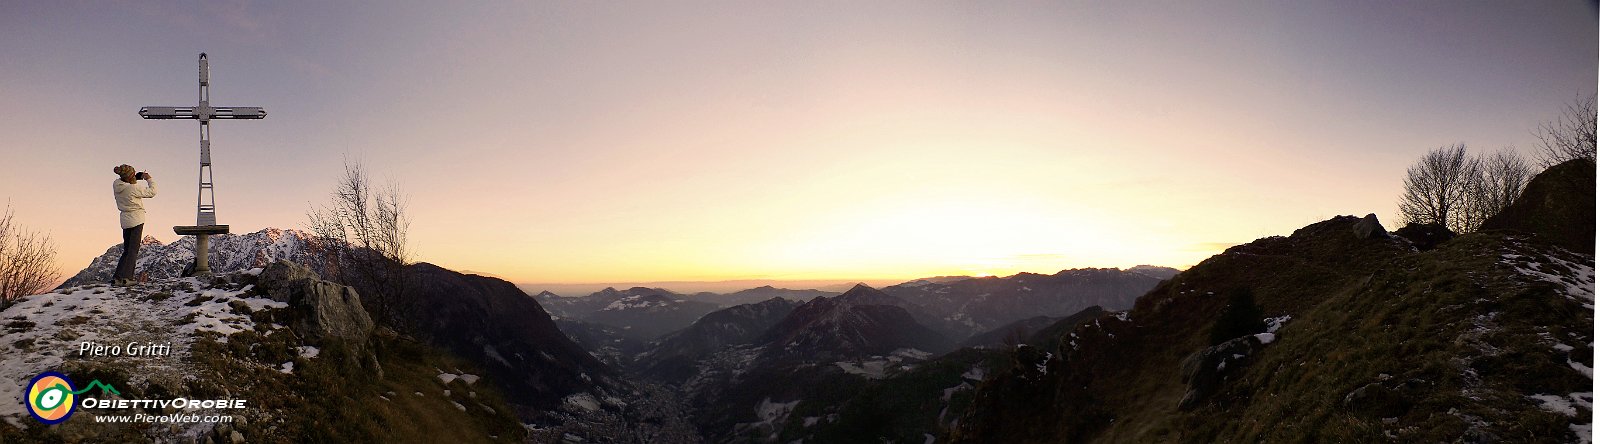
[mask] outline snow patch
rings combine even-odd
[[[436,376],[440,380],[442,384],[447,385],[458,380],[463,382],[469,386],[476,383],[479,379],[479,376],[468,374],[459,374],[446,372],[442,372]]]
[[[134,376],[129,384],[140,385],[149,380],[196,373],[191,367],[190,345],[201,336],[211,336],[218,342],[227,342],[228,335],[257,328],[255,322],[247,315],[235,312],[233,306],[249,307],[252,311],[285,308],[288,304],[264,298],[247,296],[248,289],[231,290],[208,288],[209,283],[192,278],[155,280],[130,287],[110,287],[103,284],[69,287],[51,293],[21,297],[0,313],[0,334],[6,339],[0,342],[0,381],[26,381],[42,371],[56,369],[70,358],[77,359],[78,344],[87,341],[110,345],[157,342],[172,344],[168,356],[135,357],[127,356],[118,358]],[[20,384],[0,384],[0,417],[26,417]],[[274,370],[289,372],[293,368],[285,366]]]
[[[981,381],[984,379],[986,371],[981,367],[975,366],[962,374],[961,378],[966,380],[977,381]]]
[[[599,402],[590,394],[586,393],[580,393],[566,397],[563,401],[565,405],[578,409],[594,412],[599,411],[601,407]]]
[[[1556,395],[1551,395],[1537,394],[1528,397],[1540,402],[1540,408],[1549,411],[1565,415],[1570,417],[1574,417],[1578,414],[1576,408],[1568,398]]]
[[[859,363],[840,361],[842,362],[835,362],[836,365],[848,374],[859,375],[871,379],[883,379],[887,377],[885,369],[888,361],[870,361]]]
[[[1290,315],[1278,316],[1280,317],[1267,318],[1263,320],[1267,325],[1267,333],[1275,333],[1288,321],[1293,317]]]
[[[898,349],[891,353],[891,356],[896,356],[905,358],[919,360],[926,360],[932,357],[932,353],[910,348],[901,348],[903,349]]]
[[[970,390],[974,388],[974,386],[964,381],[956,386],[944,389],[943,388],[941,399],[944,402],[949,402],[954,394],[961,391]]]
[[[1575,370],[1581,372],[1585,376],[1593,380],[1593,369],[1579,362],[1572,361],[1569,356],[1568,361],[1568,365]]]
[[[1260,343],[1264,345],[1269,344],[1275,341],[1275,333],[1261,333],[1253,335]]]
[[[1520,262],[1505,254],[1501,263],[1509,264],[1520,274],[1539,280],[1555,284],[1563,290],[1563,295],[1569,299],[1578,302],[1587,309],[1593,309],[1595,300],[1595,276],[1594,267],[1590,264],[1569,261],[1554,257],[1543,257],[1547,262],[1541,262],[1530,256],[1527,262]],[[1560,275],[1543,272],[1546,269],[1562,269],[1571,270],[1570,275]]]
[[[773,402],[769,396],[763,399],[755,408],[756,414],[762,420],[757,424],[779,425],[787,417],[800,402],[800,400],[791,401],[786,403],[781,403]]]

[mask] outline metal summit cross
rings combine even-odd
[[[194,119],[200,122],[200,151],[199,180],[197,196],[197,218],[195,226],[174,226],[175,234],[196,236],[194,275],[209,275],[208,236],[215,234],[228,234],[229,226],[216,224],[214,187],[212,183],[209,122],[213,119],[263,119],[267,113],[260,107],[212,107],[209,102],[209,68],[206,54],[200,53],[199,58],[199,101],[197,106],[187,107],[142,107],[138,114],[145,119]]]

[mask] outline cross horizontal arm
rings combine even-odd
[[[139,110],[139,114],[142,118],[149,119],[261,119],[268,115],[262,107],[221,107],[209,108],[208,112],[202,111],[197,107],[143,107]]]

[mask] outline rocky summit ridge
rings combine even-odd
[[[279,260],[260,267],[217,275],[210,278],[157,278],[127,288],[94,284],[62,287],[54,292],[24,297],[1,312],[0,378],[23,382],[44,371],[60,371],[81,388],[95,380],[116,391],[89,392],[80,396],[128,400],[241,399],[247,408],[78,408],[69,421],[49,427],[38,423],[23,410],[23,386],[0,384],[0,442],[367,442],[399,440],[424,430],[431,436],[465,442],[518,441],[528,433],[494,387],[476,383],[482,372],[467,362],[375,326],[352,288],[323,280],[304,266]],[[197,422],[109,423],[120,416],[194,414]],[[121,348],[117,353],[81,353],[84,343]],[[133,355],[129,351],[139,344],[160,344],[159,352]]]

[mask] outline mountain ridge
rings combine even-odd
[[[1065,334],[1055,349],[1013,356],[1019,364],[980,383],[974,403],[946,438],[952,442],[1293,441],[1443,441],[1537,436],[1550,437],[1587,433],[1586,416],[1551,410],[1542,395],[1583,413],[1591,402],[1592,356],[1593,257],[1530,243],[1524,234],[1469,233],[1422,252],[1398,237],[1361,238],[1352,234],[1359,217],[1341,216],[1304,227],[1287,236],[1275,236],[1232,247],[1152,289],[1125,315],[1104,315]],[[1206,339],[1235,291],[1248,291],[1276,329],[1212,345]]]

